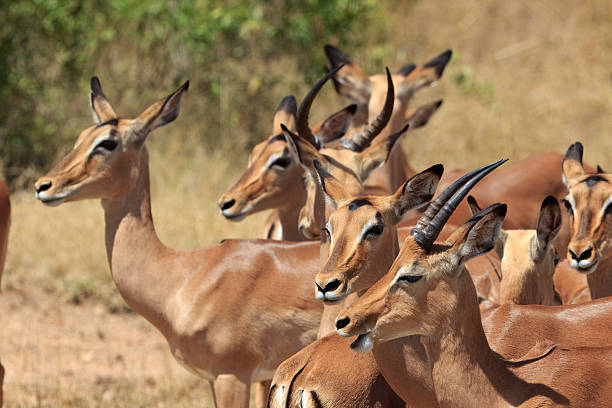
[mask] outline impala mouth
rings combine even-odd
[[[60,194],[62,195],[51,196],[47,196],[43,193],[45,192],[40,193],[36,192],[36,198],[41,201],[44,205],[51,206],[58,206],[63,203],[68,195],[68,193]]]
[[[359,335],[356,340],[352,342],[350,346],[351,350],[362,353],[366,353],[371,351],[373,347],[373,342],[370,335],[370,332],[368,332]]]
[[[599,260],[598,260],[591,264],[586,265],[584,264],[579,264],[583,261],[577,263],[574,259],[570,262],[570,266],[575,269],[579,272],[587,275],[595,271],[596,270],[599,263]]]
[[[249,211],[244,211],[240,213],[234,214],[220,210],[221,214],[228,220],[233,221],[240,221],[244,219],[249,213]]]

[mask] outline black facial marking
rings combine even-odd
[[[118,124],[118,118],[114,118],[114,119],[109,120],[105,122],[101,123],[96,126],[96,128],[99,128],[108,125],[117,126]]]
[[[367,205],[372,206],[372,203],[366,199],[357,199],[349,203],[348,207],[349,211],[353,211],[362,206]]]
[[[281,140],[284,141],[285,139],[283,133],[276,135],[270,139],[268,140],[268,144]]]
[[[582,181],[587,184],[588,187],[591,188],[599,182],[604,182],[609,183],[609,181],[605,178],[601,176],[597,175],[593,175]]]

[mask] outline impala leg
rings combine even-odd
[[[219,375],[213,382],[213,392],[216,408],[249,408],[250,390],[250,381],[244,381],[233,375]]]
[[[267,380],[265,381],[257,382],[255,388],[255,408],[266,408],[269,393],[271,385],[271,380]]]

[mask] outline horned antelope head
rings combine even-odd
[[[568,189],[568,194],[562,201],[567,210],[571,229],[571,238],[568,248],[567,258],[571,266],[581,272],[588,274],[595,271],[601,261],[609,258],[612,254],[610,243],[612,223],[612,175],[604,173],[587,174],[582,166],[583,146],[579,141],[569,147],[562,164],[563,180]]]
[[[96,124],[87,128],[79,135],[73,148],[53,169],[35,183],[36,197],[45,204],[55,206],[65,202],[93,198],[110,199],[123,195],[133,187],[139,176],[144,143],[149,134],[157,128],[173,121],[178,117],[182,99],[189,86],[188,81],[167,97],[155,102],[134,119],[118,118],[103,92],[98,77],[91,79],[91,93],[90,100],[94,119]]]
[[[506,211],[505,204],[495,204],[469,220],[454,232],[444,244],[434,244],[435,240],[450,216],[459,203],[477,182],[504,162],[500,160],[466,174],[441,193],[430,205],[413,230],[387,274],[376,283],[352,305],[340,315],[336,322],[337,332],[343,336],[359,335],[350,347],[355,351],[369,352],[375,344],[410,335],[432,335],[452,303],[446,301],[455,295],[449,288],[455,285],[465,262],[492,249],[499,233]]]
[[[321,187],[328,200],[332,201],[336,209],[330,214],[324,231],[330,243],[330,250],[328,259],[323,268],[315,277],[315,295],[317,299],[330,303],[342,300],[350,293],[365,290],[380,278],[380,274],[375,273],[384,256],[394,257],[396,252],[388,249],[398,247],[396,226],[406,211],[429,201],[433,196],[443,172],[443,165],[437,164],[412,177],[393,194],[386,196],[350,196],[339,182],[331,176],[323,173],[323,169],[315,162],[316,169],[321,172],[318,177],[322,182]],[[386,265],[392,264],[392,257]]]
[[[386,79],[384,75],[367,75],[360,66],[353,61],[350,56],[334,46],[326,45],[324,50],[332,69],[344,65],[332,78],[337,93],[356,103],[358,107],[357,115],[366,117],[358,122],[367,122],[368,112],[375,112],[374,107],[381,106],[385,98],[385,85]],[[393,82],[396,86],[395,105],[397,110],[406,104],[416,91],[424,87],[434,85],[441,77],[452,55],[452,50],[447,50],[421,66],[410,64],[406,65],[393,75]]]

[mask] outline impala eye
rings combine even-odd
[[[282,157],[277,159],[271,164],[271,168],[272,166],[276,166],[284,169],[288,167],[291,163],[292,162],[291,158],[287,157]]]
[[[398,278],[397,281],[406,281],[410,283],[414,283],[420,280],[423,276],[421,275],[405,275]]]
[[[378,224],[373,226],[369,229],[367,231],[365,234],[365,237],[372,236],[377,236],[381,235],[384,229],[384,224]]]
[[[96,147],[96,149],[101,148],[110,151],[114,150],[118,145],[118,143],[116,140],[108,139],[100,142]]]
[[[569,215],[573,215],[573,210],[571,205],[568,200],[564,199],[561,200],[565,207]]]

